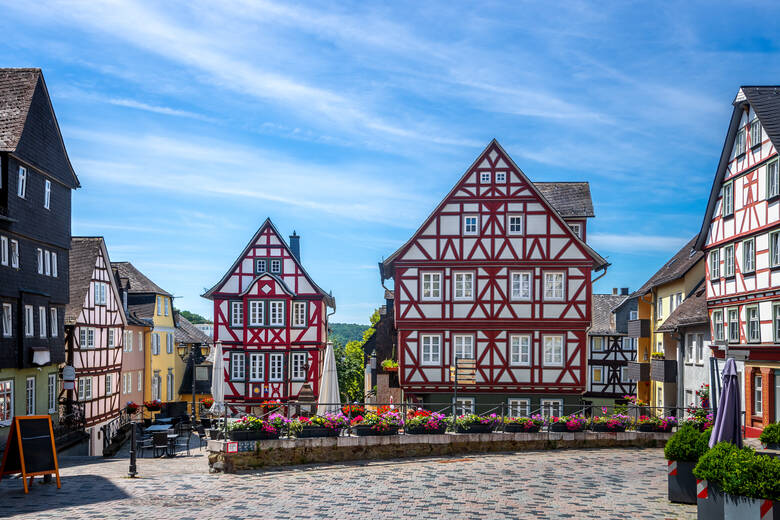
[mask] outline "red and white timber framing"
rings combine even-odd
[[[203,296],[214,301],[214,340],[222,343],[226,403],[244,404],[247,411],[264,400],[295,400],[304,384],[308,383],[316,396],[319,390],[324,350],[327,343],[327,307],[336,307],[333,298],[314,283],[271,222],[267,219],[233,265],[218,283]],[[243,370],[233,366],[243,362]]]
[[[533,185],[494,139],[410,240],[382,264],[383,277],[395,279],[395,324],[397,328],[401,385],[409,393],[453,392],[448,369],[454,362],[455,336],[468,336],[474,348],[477,370],[477,385],[468,387],[469,393],[546,392],[583,393],[586,385],[586,344],[591,315],[591,270],[606,267],[607,263],[569,228],[568,224]],[[511,363],[510,344],[512,336],[527,336],[530,342],[530,358],[527,363]],[[423,363],[421,338],[428,335],[439,337],[442,346],[440,360]],[[544,363],[544,341],[549,335],[562,344],[561,362]],[[512,276],[516,273],[526,273],[530,280],[530,295],[520,297],[512,295]],[[424,295],[423,278],[431,274],[440,278],[440,292],[434,297]],[[545,275],[562,275],[561,291],[556,295],[545,295]],[[470,296],[456,295],[456,277],[463,273],[470,275],[472,290]],[[468,229],[473,222],[476,216],[477,229]],[[582,226],[584,236],[584,219],[576,219]],[[509,228],[513,216],[514,230]]]

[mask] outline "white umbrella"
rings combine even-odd
[[[222,345],[219,341],[215,343],[212,370],[211,395],[214,401],[211,410],[214,413],[221,413],[224,406],[224,379],[223,360]]]
[[[333,344],[329,342],[326,346],[323,370],[320,384],[319,395],[319,402],[328,404],[319,404],[317,408],[317,414],[322,415],[329,413],[338,413],[341,407],[340,402],[340,396]]]

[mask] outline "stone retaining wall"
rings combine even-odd
[[[576,433],[508,433],[417,435],[369,436],[364,437],[350,436],[331,438],[288,439],[232,442],[210,440],[208,444],[210,471],[233,473],[238,471],[278,466],[362,460],[393,459],[397,458],[491,452],[510,452],[533,450],[585,448],[644,447],[663,447],[672,434],[635,432],[601,433],[587,431]]]

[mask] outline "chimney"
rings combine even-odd
[[[627,287],[623,287],[622,289],[621,287],[620,294],[623,295],[629,295],[629,288]]]
[[[289,241],[291,251],[293,255],[299,262],[301,261],[300,254],[300,236],[294,231],[292,235],[289,236],[290,242]]]
[[[612,291],[612,295],[618,295],[618,288],[613,288]]]

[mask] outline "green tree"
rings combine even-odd
[[[180,315],[192,323],[197,324],[210,323],[210,320],[198,314],[185,310],[179,310]]]
[[[364,354],[363,347],[365,343],[375,332],[375,326],[380,317],[377,309],[370,318],[371,326],[362,331],[362,339],[344,342],[340,337],[335,337],[331,333],[331,339],[333,343],[340,391],[342,400],[347,402],[358,401],[363,401],[364,395]]]

